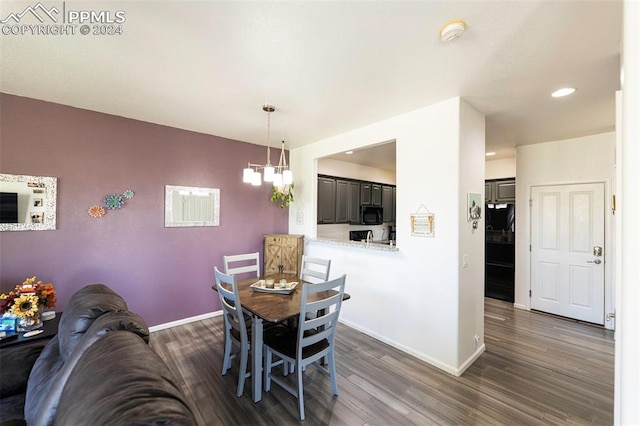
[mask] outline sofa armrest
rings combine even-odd
[[[106,418],[111,424],[160,425],[196,425],[194,415],[165,363],[141,337],[128,331],[113,331],[102,336],[84,352],[68,379],[64,388],[59,402],[54,425],[81,425],[102,424]]]

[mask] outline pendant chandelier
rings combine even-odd
[[[285,151],[285,142],[282,141],[280,157],[277,165],[271,165],[270,160],[270,114],[275,111],[275,107],[266,103],[262,108],[267,114],[267,154],[266,165],[254,164],[249,162],[247,168],[243,169],[243,182],[251,184],[255,186],[260,186],[263,182],[272,182],[273,186],[280,188],[286,185],[292,184],[293,180],[292,172],[289,168],[286,162]],[[262,170],[262,176],[259,170]]]

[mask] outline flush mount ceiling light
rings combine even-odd
[[[553,92],[551,96],[555,98],[567,96],[572,94],[578,89],[570,87],[566,87],[568,88],[562,88]]]
[[[243,169],[243,183],[250,183],[255,186],[260,186],[262,182],[272,182],[273,186],[277,187],[281,187],[292,184],[293,180],[292,173],[286,162],[285,151],[285,142],[282,141],[280,157],[278,165],[274,166],[270,164],[270,114],[275,111],[275,107],[266,103],[262,108],[267,114],[267,154],[266,165],[254,164],[249,162],[247,168]],[[260,174],[259,170],[263,170],[263,175]]]
[[[440,37],[443,42],[450,42],[455,40],[459,38],[463,35],[465,31],[467,26],[465,22],[461,20],[454,20],[447,23],[441,27],[440,32]]]
[[[351,149],[350,151],[346,151],[345,153],[346,155],[350,155],[354,153],[353,152]]]
[[[495,156],[496,154],[496,152],[486,152],[486,154],[484,154],[488,157],[491,156]]]

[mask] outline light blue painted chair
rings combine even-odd
[[[270,391],[271,381],[273,381],[298,399],[300,421],[305,419],[304,403],[303,374],[306,366],[313,365],[323,373],[331,378],[333,395],[338,395],[338,391],[335,364],[335,335],[345,287],[346,274],[336,279],[327,282],[314,284],[304,284],[302,288],[300,315],[298,321],[298,327],[277,335],[266,336],[264,342],[265,365],[264,372],[265,391]],[[285,364],[293,364],[296,378],[296,388],[289,384],[285,378],[271,373],[272,367],[279,365],[283,360]],[[325,356],[328,361],[328,368],[323,367],[320,362]],[[309,312],[317,312],[318,317],[306,318]],[[319,295],[323,298],[313,302],[309,301],[312,296],[317,297]],[[327,294],[331,290],[335,290],[333,294]],[[279,359],[274,362],[274,356]],[[284,368],[283,375],[288,370]]]
[[[302,265],[300,273],[300,279],[305,281],[314,283],[321,282],[325,282],[329,280],[331,261],[330,259],[326,259],[310,257],[303,255],[302,260]]]
[[[247,276],[248,277],[255,273],[255,277],[260,277],[260,267],[259,252],[252,253],[223,256],[224,270],[225,274],[229,275],[252,274]]]
[[[239,375],[236,395],[239,397],[243,395],[245,380],[252,374],[248,371],[248,356],[250,345],[249,336],[245,318],[242,308],[238,293],[235,276],[226,274],[219,271],[217,267],[214,267],[214,272],[217,290],[219,296],[224,318],[225,337],[224,352],[222,375],[226,375],[231,365],[231,360],[240,355]],[[238,346],[238,351],[232,354],[232,346]]]

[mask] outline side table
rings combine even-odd
[[[30,337],[24,337],[24,332],[17,332],[0,340],[0,349],[22,345],[46,339],[47,341],[54,337],[57,334],[59,321],[62,314],[62,312],[56,312],[55,318],[43,322],[42,328],[43,332],[37,335]]]

